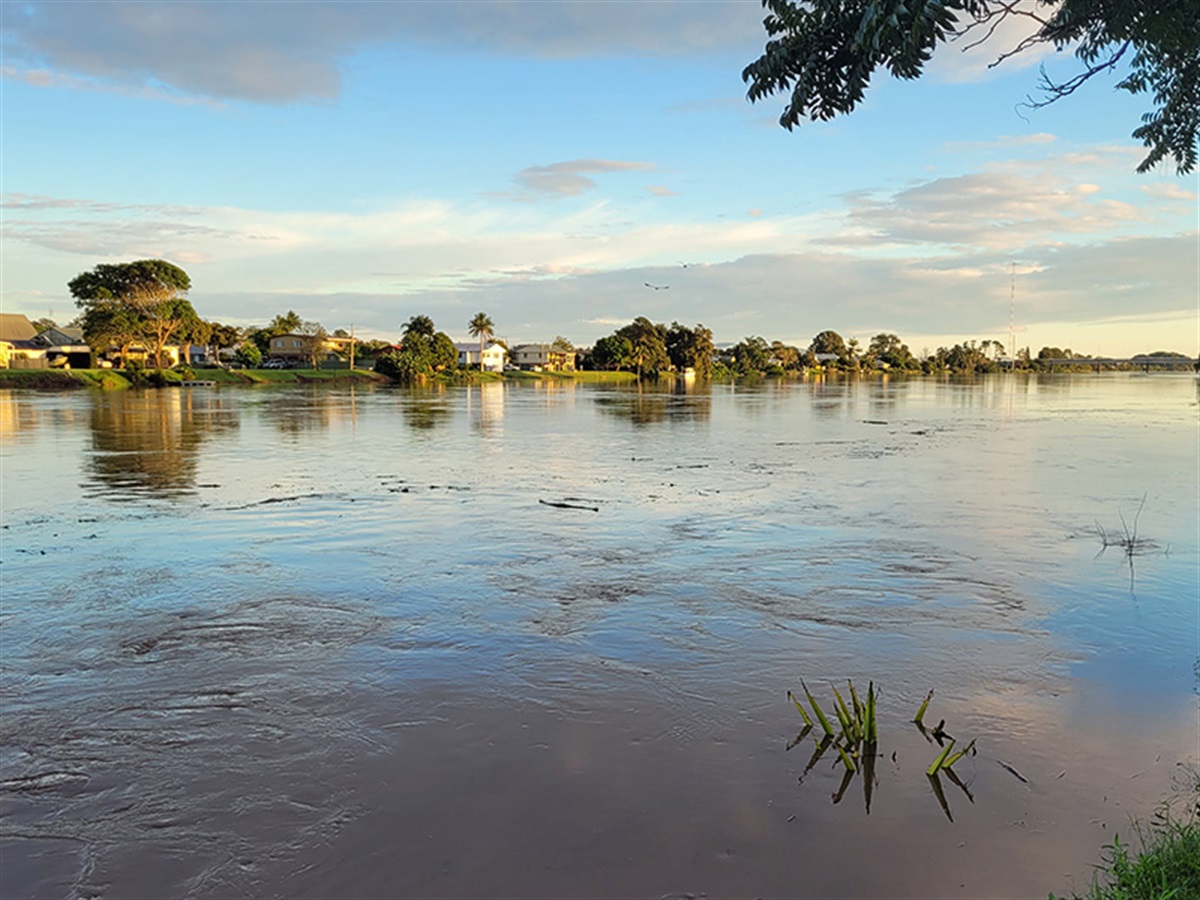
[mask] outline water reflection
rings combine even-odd
[[[94,451],[86,457],[83,470],[85,491],[120,501],[138,501],[146,496],[171,497],[192,493],[195,489],[199,446],[208,439],[239,428],[239,418],[234,402],[216,393],[179,390],[129,391],[97,398],[90,411],[91,444]]]
[[[673,420],[706,421],[710,419],[712,402],[711,385],[680,380],[667,392],[639,385],[632,389],[616,390],[602,395],[595,401],[598,409],[606,414],[630,420],[633,424],[641,426]]]
[[[344,390],[332,391],[324,386],[313,386],[306,390],[292,391],[272,395],[269,401],[261,406],[263,417],[281,432],[290,436],[323,431],[340,422],[357,422],[358,398],[356,387],[352,386]]]
[[[41,425],[41,417],[33,404],[23,399],[21,395],[9,390],[0,391],[0,442],[7,444],[12,442],[20,433],[33,431]]]
[[[430,431],[449,423],[454,413],[454,401],[448,396],[445,385],[433,385],[406,390],[399,409],[409,428],[420,431]]]
[[[484,435],[492,437],[499,436],[502,432],[502,424],[504,416],[505,386],[502,382],[486,382],[466,388],[466,404],[472,427]]]

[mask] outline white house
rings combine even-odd
[[[488,371],[499,372],[503,371],[506,352],[502,346],[496,343],[491,343],[485,346],[482,356],[484,370]],[[480,343],[461,342],[454,345],[458,353],[458,365],[463,366],[469,366],[478,367],[480,360]]]

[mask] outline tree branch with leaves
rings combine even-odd
[[[1042,69],[1039,97],[1028,96],[1024,105],[1038,109],[1067,97],[1100,74],[1122,72],[1116,88],[1135,94],[1150,93],[1153,105],[1132,133],[1149,151],[1137,168],[1141,173],[1168,159],[1180,175],[1194,170],[1197,159],[1197,135],[1200,130],[1200,16],[1196,0],[882,0],[763,0],[768,39],[762,56],[742,71],[751,103],[778,94],[789,95],[779,122],[790,131],[804,120],[827,120],[852,111],[861,103],[873,73],[882,67],[895,78],[918,79],[938,46],[959,41],[966,50],[995,39],[1001,23],[1027,21],[1029,30],[1016,44],[999,52],[992,66],[1041,45],[1072,51],[1084,68],[1065,81],[1056,81]]]

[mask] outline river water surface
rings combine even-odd
[[[1157,374],[948,381],[817,381],[656,391],[589,385],[495,384],[438,390],[287,388],[0,394],[3,512],[0,548],[0,896],[15,897],[770,896],[883,897],[1037,896],[1086,888],[1103,846],[1166,799],[1197,762],[1200,520],[1196,378]],[[846,779],[837,756],[814,757],[813,735],[788,748],[803,724],[786,696],[804,681],[826,708],[847,679],[881,688],[875,774]],[[924,772],[940,750],[909,721],[931,688],[927,720],[978,750],[935,781]],[[1102,546],[1129,531],[1138,552]]]

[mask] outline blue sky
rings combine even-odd
[[[65,283],[98,263],[160,256],[184,267],[193,279],[192,301],[206,319],[257,325],[286,310],[367,336],[395,337],[410,315],[425,314],[457,339],[474,313],[486,311],[509,342],[566,337],[585,345],[640,314],[661,322],[704,323],[724,342],[754,334],[802,345],[827,327],[866,342],[879,331],[897,332],[917,352],[969,338],[1008,341],[1010,275],[1016,271],[1017,346],[1054,345],[1113,355],[1160,349],[1200,352],[1197,178],[1165,169],[1138,176],[1141,147],[1129,135],[1148,105],[1102,78],[1056,106],[1032,113],[1017,106],[1036,86],[1038,63],[1071,72],[1071,60],[1028,53],[990,70],[987,63],[1022,36],[1010,30],[975,51],[945,48],[917,83],[876,78],[864,105],[851,116],[786,132],[776,124],[782,101],[746,102],[741,72],[763,49],[762,9],[755,0],[627,2],[241,3],[2,2],[3,311],[68,320],[76,313]]]

